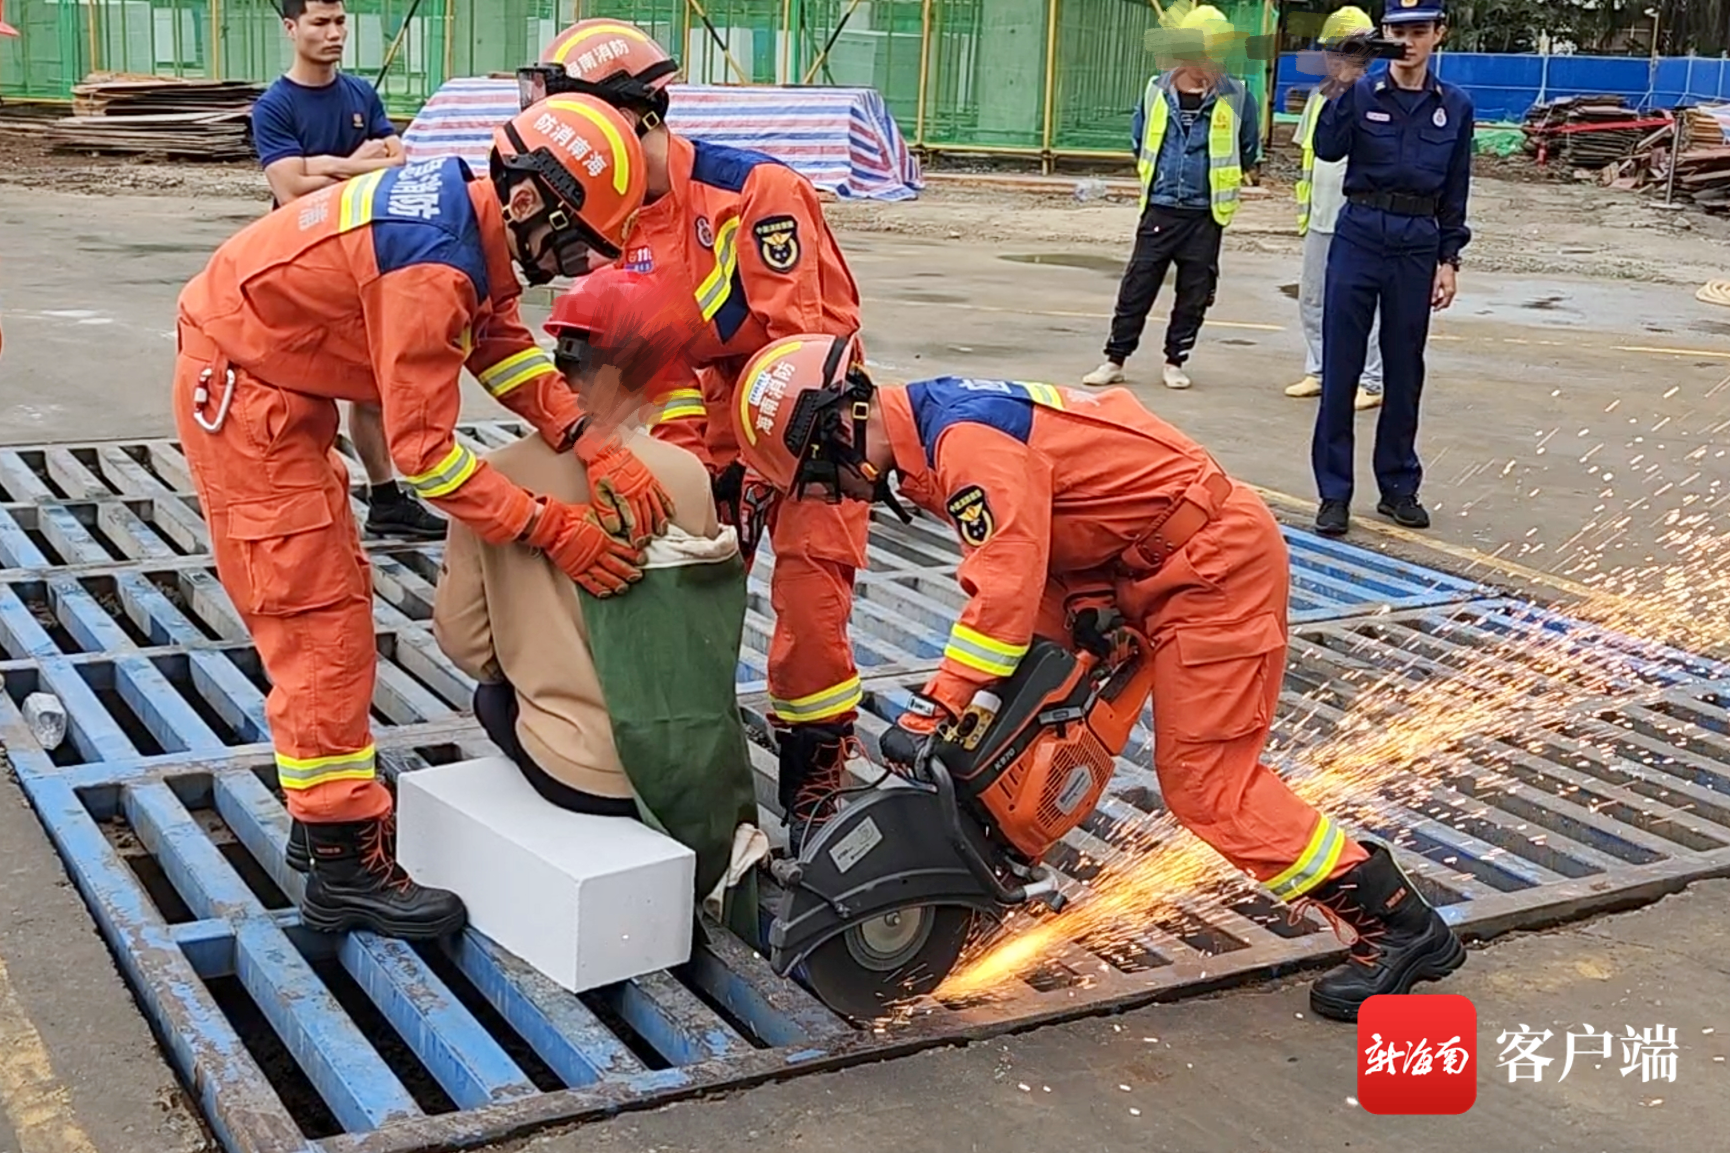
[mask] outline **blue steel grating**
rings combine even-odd
[[[1260,897],[1146,926],[1138,944],[1079,942],[991,1006],[925,1005],[910,1024],[880,1032],[845,1025],[729,936],[716,932],[688,967],[574,998],[472,932],[445,954],[360,935],[334,939],[302,930],[292,906],[300,881],[281,860],[287,820],[271,781],[261,669],[213,572],[177,449],[158,443],[0,450],[0,712],[0,732],[19,778],[157,1031],[226,1149],[388,1152],[489,1143],[531,1127],[1206,988],[1333,955],[1338,946],[1312,922],[1291,927]],[[1281,723],[1339,720],[1366,669],[1420,678],[1453,669],[1511,636],[1560,635],[1617,661],[1624,683],[1514,758],[1518,795],[1488,798],[1470,777],[1437,785],[1438,806],[1391,808],[1377,830],[1404,838],[1403,857],[1453,921],[1484,933],[1669,889],[1730,866],[1730,667],[1599,631],[1450,576],[1291,531],[1294,641]],[[384,544],[373,548],[381,670],[375,708],[382,762],[394,773],[492,751],[465,712],[472,685],[439,654],[428,632],[438,548]],[[879,525],[860,584],[854,632],[870,694],[861,727],[868,746],[933,663],[960,601],[953,584],[955,545],[942,524]],[[1161,810],[1145,727],[1126,750],[1109,799],[1057,859],[1072,884],[1082,883],[1115,830]],[[738,687],[748,714],[759,704],[767,630],[767,559],[757,574]],[[16,705],[37,686],[67,702],[72,735],[52,756],[31,742]],[[512,428],[477,424],[464,433],[480,449],[509,440]],[[758,748],[760,796],[772,810],[772,757]]]

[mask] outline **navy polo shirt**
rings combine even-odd
[[[254,104],[251,116],[255,147],[262,167],[292,156],[348,156],[365,141],[393,135],[396,130],[388,118],[378,93],[366,80],[339,72],[332,84],[311,88],[281,76]]]

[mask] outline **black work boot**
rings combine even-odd
[[[365,527],[366,534],[425,540],[445,539],[449,523],[423,506],[394,482],[371,486],[369,493],[369,509]]]
[[[1441,980],[1465,963],[1466,950],[1451,928],[1421,896],[1384,845],[1366,844],[1368,859],[1313,891],[1308,898],[1320,907],[1337,928],[1342,921],[1357,933],[1345,965],[1324,975],[1311,986],[1310,1005],[1318,1015],[1341,1021],[1355,1021],[1362,1002],[1377,994],[1407,994],[1418,981]]]
[[[1314,522],[1315,531],[1324,536],[1336,537],[1345,535],[1349,529],[1350,518],[1348,502],[1337,500],[1322,500]]]
[[[432,939],[459,932],[466,925],[466,910],[460,898],[450,891],[421,887],[394,860],[394,817],[390,815],[362,822],[312,823],[306,826],[312,863],[301,908],[302,923],[316,931],[329,933],[365,928],[383,936],[406,939]]]
[[[1378,502],[1377,509],[1378,513],[1391,519],[1400,526],[1415,529],[1425,529],[1430,527],[1431,521],[1427,511],[1414,494],[1394,497],[1384,497]]]
[[[824,724],[803,724],[790,726],[779,734],[778,797],[786,816],[789,855],[798,858],[807,839],[837,812],[836,795],[844,785],[847,750],[854,738],[854,728],[851,722]]]
[[[310,852],[307,839],[306,826],[297,819],[291,819],[291,826],[285,850],[285,861],[289,869],[295,872],[304,874],[310,871]]]

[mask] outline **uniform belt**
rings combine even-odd
[[[1436,215],[1439,198],[1432,196],[1422,196],[1388,192],[1371,193],[1352,193],[1346,198],[1351,203],[1393,214],[1417,217],[1432,217]]]
[[[177,344],[179,353],[193,360],[209,364],[217,372],[223,371],[228,365],[227,359],[217,344],[201,330],[184,320],[177,322]]]
[[[1172,556],[1179,552],[1197,532],[1211,521],[1233,488],[1232,478],[1216,467],[1210,467],[1210,471],[1188,487],[1147,533],[1119,555],[1118,564],[1133,575],[1144,576],[1153,574]]]

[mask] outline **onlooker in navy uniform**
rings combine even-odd
[[[283,24],[296,54],[290,69],[255,102],[251,114],[254,143],[277,206],[350,178],[404,163],[404,149],[374,87],[337,70],[348,35],[343,0],[281,0]],[[446,535],[446,522],[416,501],[396,483],[378,406],[351,405],[349,425],[351,439],[369,477],[367,533],[437,540]]]
[[[1354,389],[1364,368],[1370,330],[1380,308],[1384,393],[1373,454],[1379,513],[1408,528],[1429,528],[1430,518],[1417,496],[1423,473],[1415,446],[1431,311],[1448,308],[1454,298],[1461,251],[1471,237],[1466,221],[1474,131],[1474,104],[1461,89],[1434,76],[1428,62],[1447,32],[1443,0],[1388,0],[1382,17],[1385,36],[1405,43],[1405,55],[1383,71],[1335,88],[1319,116],[1314,139],[1315,156],[1322,161],[1348,160],[1344,182],[1345,200],[1328,253],[1324,296],[1322,397],[1311,450],[1320,499],[1315,528],[1326,536],[1347,533],[1354,478],[1353,419]]]

